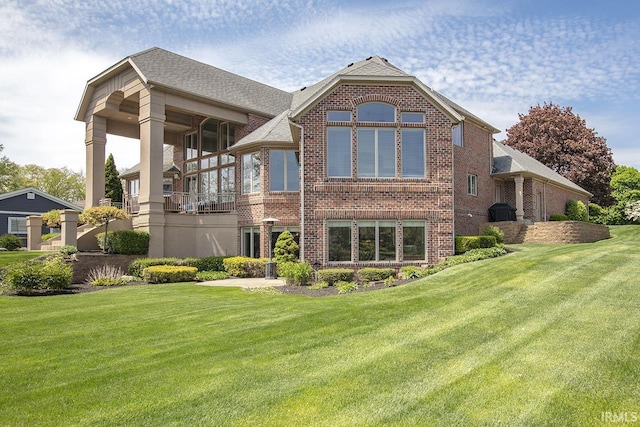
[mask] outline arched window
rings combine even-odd
[[[364,104],[357,107],[357,118],[358,122],[387,122],[392,123],[396,121],[395,107],[393,105],[382,103],[373,102]]]

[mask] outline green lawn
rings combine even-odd
[[[30,260],[46,254],[52,252],[28,251],[0,251],[0,267],[4,267],[13,263]]]
[[[379,291],[322,298],[254,293],[232,288],[203,287],[190,284],[136,286],[76,295],[45,297],[0,297],[0,425],[137,425],[330,426],[361,425],[600,425],[607,413],[640,415],[640,227],[614,227],[613,239],[593,244],[567,245],[517,245],[517,251],[501,258],[457,266],[412,284]]]

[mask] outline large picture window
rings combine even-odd
[[[351,177],[352,160],[351,153],[351,128],[341,127],[331,127],[327,129],[327,173],[328,177]]]
[[[260,154],[256,152],[257,153],[246,154],[242,156],[242,193],[245,194],[256,193],[260,191]]]
[[[360,122],[368,122],[391,123],[396,122],[395,107],[389,104],[372,102],[360,105],[357,109],[357,120]]]
[[[396,150],[395,149],[395,129],[375,129],[363,128],[358,130],[357,153],[357,163],[358,177],[378,177],[391,178],[395,177]]]
[[[328,259],[330,262],[341,261],[351,261],[351,221],[328,221]]]
[[[409,178],[424,178],[425,174],[425,134],[423,129],[403,129],[401,132],[402,143],[401,141],[402,171],[402,177]]]
[[[269,151],[269,185],[270,191],[282,191],[295,192],[299,191],[299,153],[295,151],[275,150]]]
[[[360,221],[358,224],[358,261],[396,261],[396,221]]]
[[[404,221],[402,233],[403,235],[403,259],[407,261],[416,260],[424,261],[426,258],[426,243],[425,245],[426,230],[425,221]]]

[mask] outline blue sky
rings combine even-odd
[[[119,0],[101,1],[79,0],[21,1],[4,0],[0,2],[0,142],[5,148],[3,154],[19,164],[33,163],[48,167],[68,167],[77,171],[84,169],[84,124],[73,120],[86,81],[132,53],[157,46],[288,91],[314,83],[351,63],[375,54],[383,57],[503,131],[495,137],[505,139],[507,129],[517,122],[519,113],[526,114],[530,107],[547,102],[570,107],[606,140],[617,164],[640,167],[640,142],[636,131],[640,117],[640,2],[630,1],[436,0],[352,1],[330,0]],[[109,136],[106,150],[114,154],[118,168],[133,166],[140,159],[138,142]]]

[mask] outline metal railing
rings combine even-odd
[[[172,192],[174,193],[164,195],[164,208],[165,212],[200,214],[209,214],[235,211],[235,193],[202,193]],[[124,195],[123,209],[128,213],[133,214],[138,213],[140,208],[139,199],[139,195]]]

